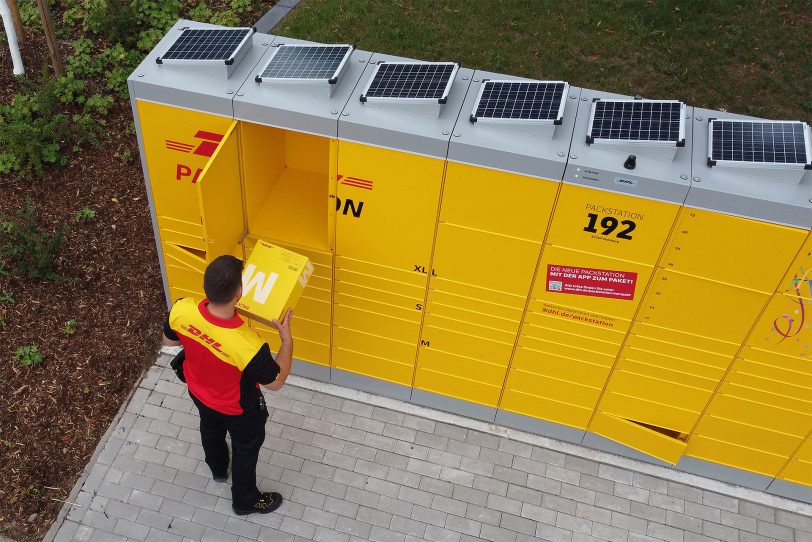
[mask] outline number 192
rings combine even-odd
[[[629,220],[618,221],[618,219],[612,216],[605,216],[600,221],[600,225],[603,230],[600,235],[610,235],[621,225],[627,228],[617,233],[616,237],[621,239],[632,240],[631,233],[636,227],[636,222]],[[593,213],[588,213],[589,221],[587,226],[583,228],[583,231],[594,233],[599,233],[596,227],[599,216]]]

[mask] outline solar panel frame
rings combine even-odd
[[[459,64],[451,62],[399,62],[381,61],[375,67],[360,96],[360,102],[372,101],[380,103],[417,103],[436,102],[442,104],[446,102],[452,85],[454,81],[459,68]],[[378,74],[382,67],[387,65],[422,66],[452,66],[451,72],[439,98],[435,97],[405,97],[383,96],[369,96],[369,92]]]
[[[227,28],[200,28],[186,27],[181,29],[181,33],[178,37],[162,56],[156,57],[156,63],[161,64],[192,65],[209,65],[221,63],[228,65],[233,64],[237,56],[248,41],[256,31],[256,29],[247,27]],[[242,31],[245,33],[238,42],[233,41],[229,44],[234,46],[229,49],[227,58],[213,58],[209,59],[197,58],[178,58],[173,54],[173,48],[187,36],[186,32],[197,32],[197,31],[210,33],[219,32],[233,32]],[[168,59],[166,55],[172,55]]]
[[[538,123],[546,124],[551,123],[557,125],[562,123],[563,115],[566,105],[566,97],[569,91],[569,83],[564,81],[549,81],[505,79],[483,79],[469,119],[470,122],[503,123],[527,123],[531,124]],[[497,84],[495,83],[538,84],[563,85],[559,105],[554,119],[544,118],[489,117],[476,115],[488,83]]]
[[[346,65],[356,46],[348,44],[281,44],[273,53],[255,79],[258,82],[289,83],[296,83],[326,81],[330,84],[336,84],[340,74]],[[269,77],[264,75],[277,57],[283,48],[293,49],[336,48],[343,48],[345,52],[341,61],[328,77],[320,77],[316,78],[308,77]]]
[[[586,138],[586,143],[590,145],[597,142],[611,144],[626,144],[631,143],[643,145],[668,146],[685,147],[685,135],[686,123],[685,121],[687,109],[685,103],[674,100],[651,100],[629,99],[595,99],[593,101]],[[595,128],[595,122],[598,103],[609,103],[611,102],[616,103],[649,105],[664,104],[679,104],[678,115],[679,128],[675,139],[612,138],[602,137],[592,135]],[[630,118],[629,122],[633,122]]]
[[[707,162],[709,167],[720,165],[752,168],[757,167],[765,168],[812,169],[812,129],[806,122],[796,121],[754,120],[738,119],[725,119],[709,118],[708,123],[708,145]],[[746,143],[755,144],[754,140],[749,142],[742,140],[742,150],[734,150],[735,141],[731,141],[730,154],[731,159],[721,158],[714,158],[714,142],[718,140],[714,135],[714,128],[717,123],[726,123],[744,125],[780,125],[797,127],[802,137],[801,143],[796,139],[791,140],[796,150],[802,146],[804,155],[803,161],[780,161],[748,160],[744,158],[752,152],[754,158],[758,151],[754,149],[744,149]],[[764,148],[764,140],[762,140],[761,154],[771,152]],[[737,152],[741,154],[743,159],[734,159]],[[726,153],[726,149],[722,149],[722,153]],[[772,153],[779,153],[775,149]],[[775,138],[772,145],[776,144]],[[720,141],[724,146],[724,140]]]

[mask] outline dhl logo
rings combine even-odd
[[[181,326],[188,334],[195,338],[205,345],[207,345],[224,356],[229,358],[229,355],[222,351],[221,348],[222,344],[201,331],[201,330],[192,325],[187,325],[185,326]]]
[[[355,187],[364,189],[369,190],[373,190],[373,183],[372,181],[350,176],[337,175],[337,179],[338,183],[343,185]]]
[[[211,157],[224,137],[223,134],[219,134],[207,131],[199,130],[193,137],[204,141],[197,144],[192,144],[171,140],[165,140],[166,148],[170,150],[186,153],[190,153],[205,157]]]

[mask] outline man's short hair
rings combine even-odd
[[[203,285],[204,291],[209,301],[215,303],[220,304],[230,302],[236,295],[242,284],[242,280],[243,262],[234,256],[228,255],[224,255],[218,257],[209,264],[204,272]]]

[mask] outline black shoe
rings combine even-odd
[[[250,509],[238,509],[237,507],[233,507],[234,512],[238,515],[245,515],[256,512],[256,513],[265,514],[272,512],[278,508],[283,503],[283,498],[280,493],[272,492],[261,493],[261,494],[257,502]]]
[[[228,478],[228,474],[226,473],[225,475],[217,476],[218,475],[213,475],[212,477],[215,482],[222,483],[226,482]]]

